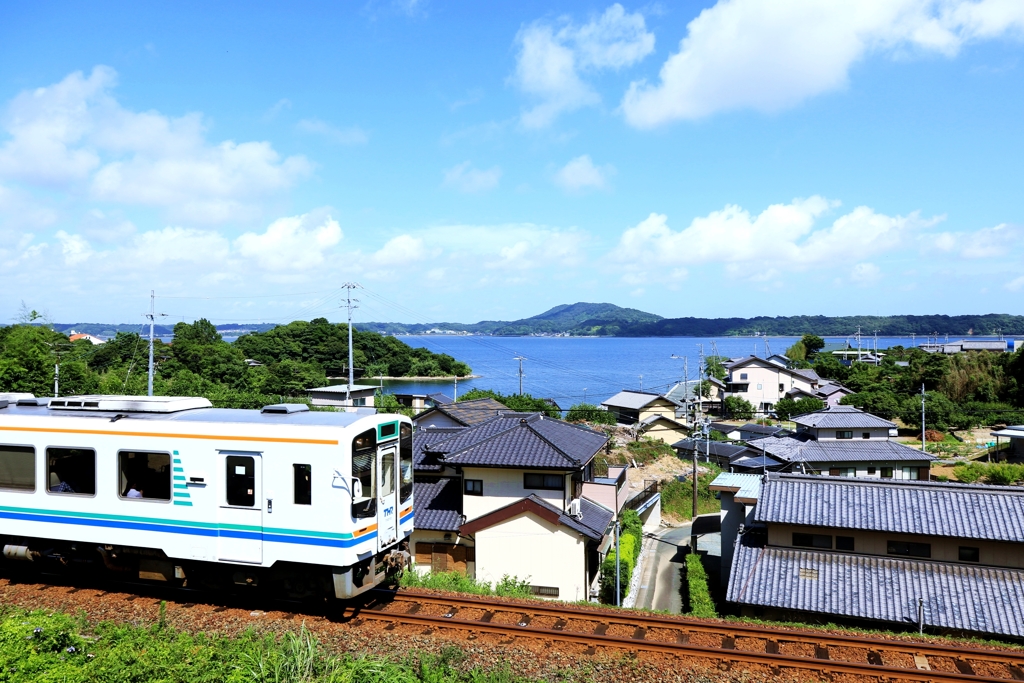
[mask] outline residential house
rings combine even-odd
[[[635,425],[635,430],[638,435],[650,437],[671,444],[689,435],[691,430],[683,423],[673,418],[660,414],[650,414]]]
[[[676,410],[676,418],[681,419],[689,425],[692,417],[700,412],[707,413],[720,413],[726,386],[724,382],[713,376],[704,378],[708,385],[707,396],[699,395],[700,382],[696,380],[677,383],[663,395],[678,404]]]
[[[740,439],[744,441],[750,441],[756,439],[785,434],[786,430],[781,427],[769,425],[764,425],[752,423],[747,423],[739,427]]]
[[[1009,458],[1020,459],[1024,458],[1024,425],[1018,425],[1014,426],[1008,426],[1002,429],[991,432],[991,436],[995,437],[996,451],[1001,458]],[[1008,440],[1008,447],[1004,450],[1000,448],[1002,439]]]
[[[739,443],[708,441],[701,439],[683,439],[672,444],[680,458],[684,460],[691,460],[696,452],[698,462],[710,462],[728,472],[754,472],[775,471],[787,468],[788,462],[774,458],[758,450]]]
[[[420,411],[439,405],[445,405],[454,402],[451,398],[442,393],[420,394],[396,393],[393,394],[400,405]]]
[[[72,329],[69,339],[70,342],[74,342],[80,340],[84,340],[88,341],[93,345],[100,345],[106,343],[104,339],[85,333],[76,333]]]
[[[951,355],[960,353],[988,351],[994,353],[1004,353],[1012,350],[1012,343],[1002,339],[996,340],[961,340],[953,342],[939,343],[924,343],[917,346],[922,350],[929,353],[939,353]]]
[[[722,422],[710,422],[710,429],[718,432],[730,440],[740,440],[740,426]]]
[[[795,400],[799,400],[803,398],[815,398],[822,401],[827,406],[839,405],[842,398],[855,392],[838,383],[830,381],[823,381],[817,388],[811,390],[807,390],[798,387],[790,390],[786,393],[786,397]]]
[[[618,423],[626,425],[633,425],[652,415],[662,415],[669,418],[676,418],[676,408],[681,407],[680,403],[661,394],[625,389],[600,404],[615,415]]]
[[[725,366],[727,374],[724,397],[737,396],[743,398],[752,404],[757,412],[764,414],[772,412],[777,402],[793,389],[801,389],[808,392],[815,390],[821,382],[820,377],[811,369],[792,369],[778,361],[768,360],[752,356],[729,361]]]
[[[776,435],[748,441],[749,446],[787,464],[786,470],[846,477],[860,476],[887,479],[927,480],[934,456],[895,441],[896,424],[850,406],[839,405],[792,418],[798,427],[795,434]]]
[[[465,401],[446,403],[438,403],[413,418],[413,423],[417,428],[428,427],[446,428],[451,427],[465,427],[475,425],[489,420],[502,413],[510,412],[510,409],[492,398],[482,398]]]
[[[593,458],[607,442],[605,434],[536,413],[504,412],[469,426],[421,427],[414,432],[414,483],[417,524],[412,538],[417,567],[458,569],[477,579],[496,583],[506,574],[528,579],[536,595],[567,600],[586,600],[595,589],[601,559],[609,546],[608,527],[624,503],[625,472],[610,472],[608,477],[593,476]]]
[[[373,407],[375,394],[378,388],[374,385],[352,385],[350,389],[347,384],[340,384],[308,389],[310,399],[312,406],[324,406],[350,408],[367,407]]]
[[[732,522],[742,518],[729,574],[727,599],[740,607],[743,614],[782,619],[811,614],[965,632],[1024,638],[1024,525],[1024,488],[934,482],[836,478],[770,473],[759,482],[716,480],[718,489],[735,488],[729,508],[742,504],[745,515],[736,510]]]

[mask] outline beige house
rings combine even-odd
[[[663,441],[669,445],[687,437],[691,431],[686,425],[679,421],[661,414],[652,414],[640,421],[635,427],[637,435],[644,436]]]
[[[464,401],[443,403],[437,402],[414,417],[413,422],[417,428],[427,427],[442,428],[457,428],[475,425],[489,420],[504,412],[509,412],[508,408],[492,398],[481,398]]]
[[[721,492],[723,507],[723,550],[728,526],[736,548],[730,565],[727,597],[744,615],[778,619],[800,618],[800,614],[919,625],[924,628],[1024,637],[1024,624],[1019,617],[1024,606],[1024,528],[1019,523],[1024,513],[1024,488],[952,483],[839,478],[770,473],[764,478],[745,475],[721,475],[711,486]]]
[[[571,600],[587,599],[594,590],[610,524],[628,493],[624,472],[615,477],[593,477],[592,460],[608,440],[605,434],[538,414],[506,412],[469,427],[421,427],[414,433],[415,508],[416,522],[412,540],[417,569],[458,570],[480,580],[495,582],[508,575],[528,580],[537,596]]]
[[[801,390],[811,396],[822,381],[812,369],[791,369],[776,357],[767,360],[754,356],[729,361],[725,367],[728,372],[724,397],[738,396],[750,402],[758,413],[766,413],[773,410],[778,401],[794,390]]]
[[[680,403],[663,395],[649,392],[630,390],[623,390],[600,404],[607,410],[613,413],[620,424],[632,425],[656,414],[675,419],[677,408],[681,407]]]
[[[374,403],[375,393],[378,387],[373,385],[352,385],[350,389],[347,384],[342,384],[308,389],[311,404],[315,406],[346,408],[373,407]]]

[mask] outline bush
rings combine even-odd
[[[597,424],[601,424],[612,425],[616,424],[616,418],[614,414],[595,405],[586,403],[580,403],[572,406],[566,415],[565,419],[570,422],[587,422]]]
[[[1005,463],[991,464],[985,468],[985,479],[987,483],[995,485],[1011,485],[1024,478],[1024,466],[1015,464]]]
[[[619,542],[620,566],[620,599],[624,597],[628,589],[642,547],[642,523],[637,512],[627,509],[622,512],[620,519],[620,530],[621,536]],[[615,604],[615,551],[613,546],[609,551],[601,565],[601,600],[606,604]]]
[[[689,554],[686,558],[687,574],[690,608],[689,614],[696,617],[711,618],[717,618],[717,613],[708,586],[708,577],[698,554]]]
[[[737,396],[729,396],[724,399],[723,404],[724,412],[729,416],[735,419],[744,420],[749,420],[753,418],[754,414],[754,407],[749,401]]]
[[[644,437],[638,441],[628,442],[626,447],[633,459],[639,464],[646,464],[654,461],[664,456],[675,456],[676,452],[671,446],[663,441],[649,437]]]
[[[968,484],[977,482],[983,476],[985,469],[981,463],[973,462],[957,465],[953,469],[954,475],[959,482]]]
[[[402,587],[413,587],[480,595],[496,595],[510,597],[530,597],[532,593],[529,582],[529,577],[521,580],[515,576],[505,575],[493,588],[488,581],[477,581],[458,571],[421,573],[414,571],[404,571],[401,576],[399,582]]]
[[[670,479],[661,484],[661,508],[663,513],[667,513],[683,519],[690,519],[692,514],[692,481],[682,482],[676,479]],[[698,478],[698,514],[705,514],[721,511],[721,502],[714,497],[714,493],[710,490],[709,485],[720,472],[719,468],[705,464],[704,467],[709,467],[710,471],[702,474]]]

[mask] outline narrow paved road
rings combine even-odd
[[[644,572],[638,592],[636,606],[642,608],[663,610],[680,614],[682,610],[680,590],[680,571],[685,561],[685,554],[688,549],[690,530],[690,524],[679,527],[664,529],[658,535],[658,539],[650,545],[644,563]]]

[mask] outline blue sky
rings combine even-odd
[[[1024,313],[1022,170],[1024,4],[1005,0],[883,0],[854,3],[739,0],[653,4],[381,2],[362,3],[234,4],[55,3],[7,7],[0,25],[0,264],[5,280],[0,319],[13,320],[22,301],[60,321],[136,322],[155,288],[160,311],[178,319],[283,321],[318,316],[340,319],[338,285],[356,280],[366,288],[357,318],[417,322],[519,318],[574,301],[607,301],[670,316]]]

